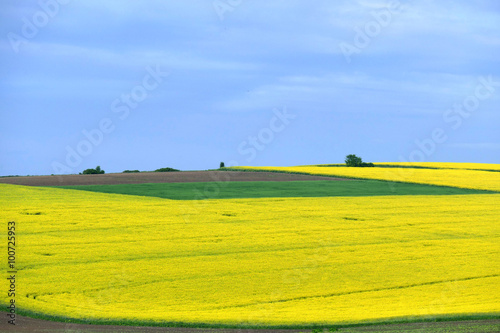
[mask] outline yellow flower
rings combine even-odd
[[[281,324],[334,323],[427,315],[446,315],[499,312],[498,292],[500,283],[499,240],[500,195],[414,196],[237,199],[194,201],[184,201],[59,189],[0,185],[0,219],[5,225],[0,232],[0,238],[6,239],[7,221],[16,221],[16,267],[17,271],[16,302],[19,309],[71,318],[249,324]],[[0,301],[4,307],[11,299],[2,291]],[[2,279],[1,290],[8,290],[7,279]],[[4,256],[0,266],[5,273],[7,261]]]
[[[276,171],[302,173],[309,174],[368,179],[372,179],[403,182],[435,185],[484,190],[500,191],[500,172],[493,171],[475,170],[457,168],[451,168],[449,163],[444,163],[445,167],[437,169],[413,168],[361,167],[346,167],[338,166],[334,167],[322,166],[271,167],[236,167],[233,169],[242,169],[266,171]],[[493,164],[490,168],[495,169]]]

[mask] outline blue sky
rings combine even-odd
[[[500,2],[495,0],[461,1],[409,1],[201,0],[141,1],[53,0],[29,1],[5,0],[0,3],[0,111],[0,175],[75,173],[99,165],[107,172],[120,172],[126,169],[153,170],[164,166],[190,170],[217,168],[222,160],[228,165],[282,166],[327,163],[342,163],[346,155],[353,153],[370,162],[427,161],[500,163]]]

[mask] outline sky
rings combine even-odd
[[[216,169],[222,161],[227,166],[283,166],[342,163],[346,155],[355,154],[367,162],[459,162],[500,163],[500,2],[496,0],[459,1],[403,0],[398,1],[264,0],[153,0],[146,1],[90,0],[1,0],[0,8],[0,176],[13,175],[75,174],[98,165],[108,173],[135,169],[146,171],[167,167],[185,170]]]

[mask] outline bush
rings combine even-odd
[[[164,168],[161,168],[154,171],[156,172],[165,172],[180,171],[180,170],[168,167]]]
[[[124,170],[123,173],[140,173],[140,171],[138,170]]]
[[[224,162],[220,162],[220,168],[224,168],[225,166]]]
[[[87,169],[83,171],[83,174],[103,174],[106,172],[103,170],[101,170],[100,166],[98,166],[94,169]]]

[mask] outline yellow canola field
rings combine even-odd
[[[428,167],[432,168],[455,169],[460,169],[481,170],[495,170],[500,171],[500,164],[473,163],[456,163],[434,162],[419,162],[421,163],[415,162],[384,162],[382,163],[373,163],[376,165],[386,165],[407,166]]]
[[[6,240],[7,221],[16,221],[16,266],[17,270],[16,303],[19,309],[57,316],[98,320],[124,320],[279,325],[317,323],[327,324],[378,320],[403,317],[481,313],[499,313],[500,255],[500,195],[416,196],[235,199],[195,201],[177,201],[155,198],[0,184],[0,221],[5,224],[0,230],[0,237]],[[3,309],[10,299],[2,291],[0,298]],[[7,279],[1,278],[0,290],[8,290]],[[0,267],[7,270],[5,257]]]
[[[277,171],[303,173],[310,174],[369,179],[436,185],[483,190],[500,191],[500,172],[483,171],[479,170],[449,169],[432,169],[410,168],[388,168],[366,167],[336,167],[314,166],[276,167],[234,167],[231,169],[241,169],[263,171]]]

